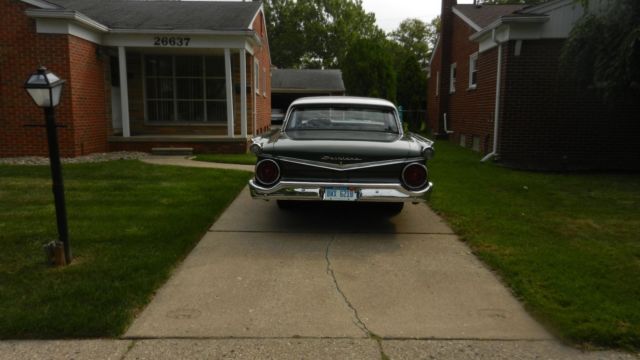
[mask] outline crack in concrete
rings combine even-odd
[[[325,258],[327,265],[326,271],[332,279],[334,286],[336,290],[341,296],[343,300],[351,311],[353,315],[354,320],[354,324],[364,332],[367,336],[371,336],[371,333],[365,324],[360,317],[357,310],[353,305],[348,299],[346,295],[342,290],[339,285],[331,264],[330,255],[330,249],[332,244],[335,239],[335,236],[332,236],[327,245],[325,252]]]
[[[331,264],[330,255],[330,249],[335,239],[335,235],[333,235],[327,245],[325,252],[325,258],[327,265],[326,271],[332,279],[335,289],[340,295],[347,306],[352,312],[354,320],[354,324],[364,332],[368,337],[376,342],[380,354],[381,360],[386,360],[390,359],[383,349],[382,342],[383,339],[379,336],[371,331],[369,329],[361,318],[356,308],[349,300],[344,292],[340,287]]]
[[[137,340],[132,340],[128,345],[128,346],[126,350],[122,356],[121,356],[120,360],[124,360],[132,350],[135,347]]]

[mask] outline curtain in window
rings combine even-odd
[[[224,60],[223,56],[179,56],[149,55],[145,58],[145,90],[148,122],[179,122],[183,123],[204,122],[226,122],[226,90]]]

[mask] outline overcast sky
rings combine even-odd
[[[440,14],[441,0],[363,0],[363,6],[366,11],[375,13],[378,25],[382,29],[387,32],[394,31],[404,19],[411,18],[417,18],[423,21],[428,22]],[[459,4],[472,3],[474,0],[458,0]],[[191,0],[194,1],[212,1],[210,0]]]
[[[392,31],[397,28],[401,21],[407,18],[417,18],[423,21],[428,22],[440,14],[441,1],[437,0],[363,0],[363,6],[366,11],[375,13],[378,25],[380,27],[387,32]],[[472,3],[472,0],[459,0],[458,3]]]

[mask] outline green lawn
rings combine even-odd
[[[471,245],[476,254],[498,272],[533,314],[561,336],[580,344],[640,349],[640,175],[578,174],[561,175],[515,171],[487,163],[479,163],[480,155],[446,142],[437,142],[436,157],[430,164],[430,173],[436,186],[431,201],[432,207],[446,218],[458,234]]]
[[[196,156],[194,160],[201,161],[223,163],[238,164],[255,165],[256,161],[256,156],[250,152],[245,154],[200,154]]]
[[[0,338],[48,338],[117,336],[123,333],[135,314],[147,304],[155,290],[165,282],[173,268],[186,256],[210,225],[245,185],[251,174],[244,172],[148,165],[137,161],[116,161],[103,163],[64,166],[71,246],[75,259],[71,266],[60,268],[45,267],[42,245],[57,237],[54,208],[48,167],[0,166],[0,310]]]

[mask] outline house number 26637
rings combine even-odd
[[[191,38],[187,37],[161,37],[158,36],[154,37],[154,46],[189,46],[189,45]]]

